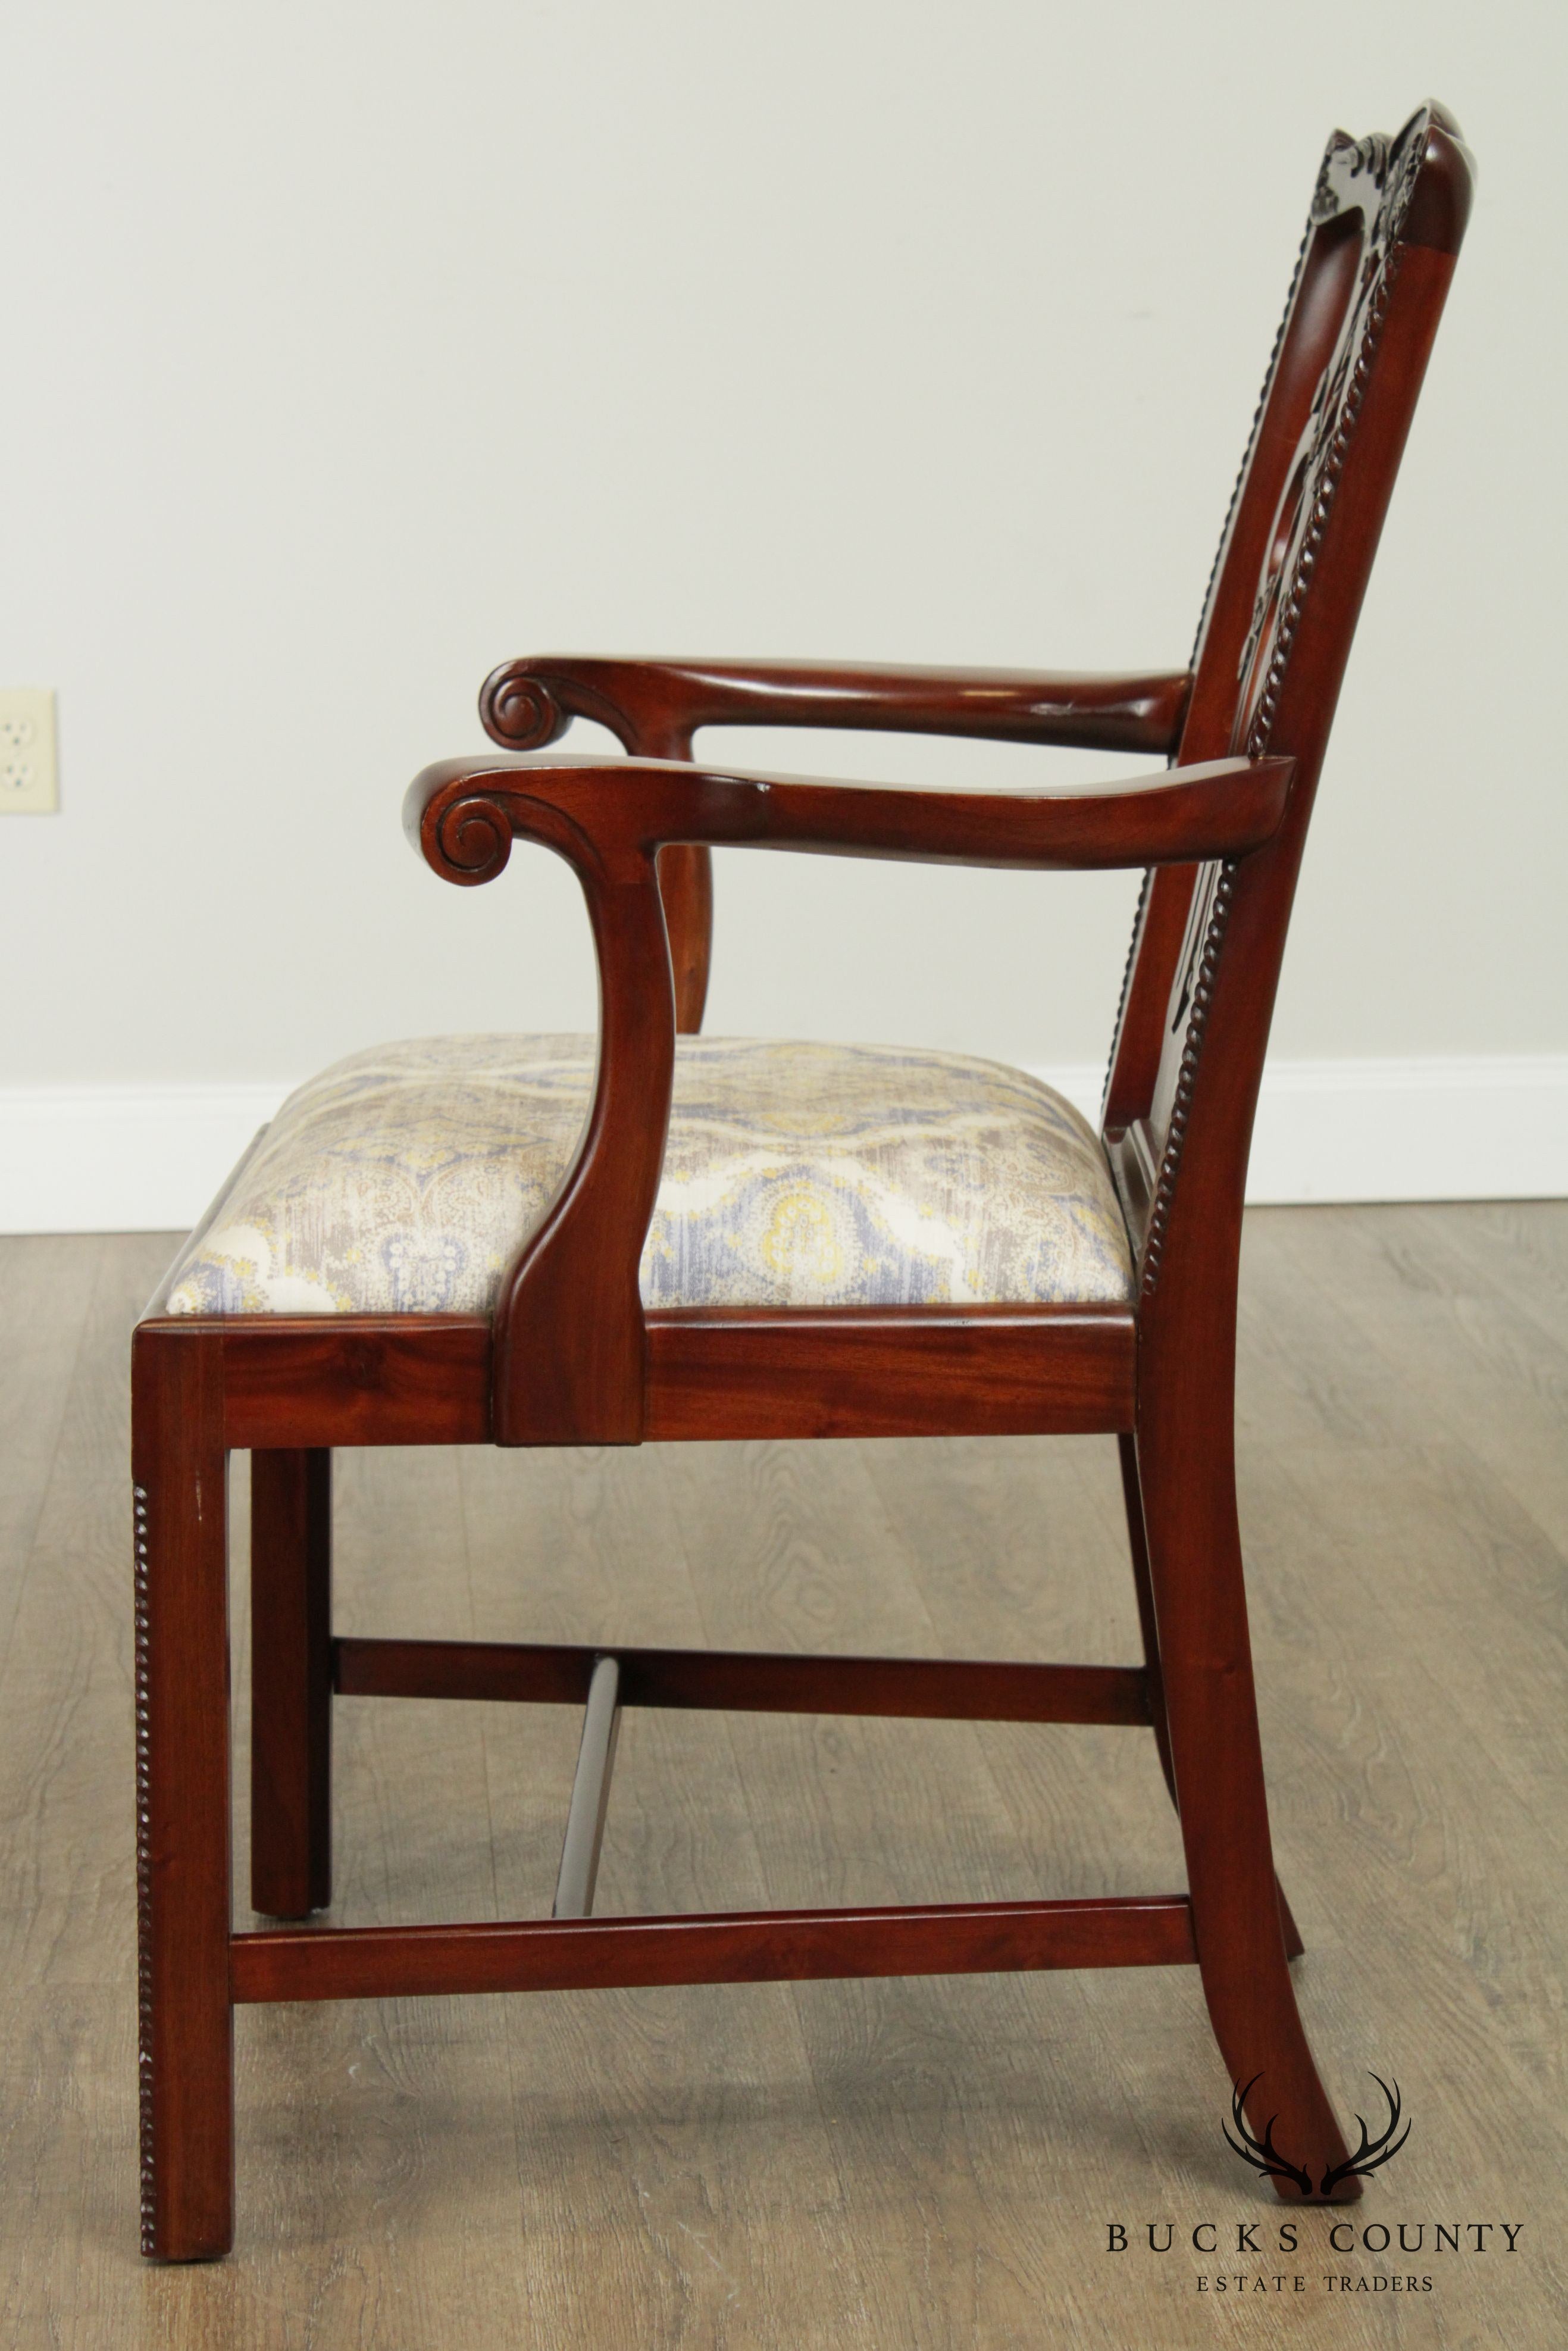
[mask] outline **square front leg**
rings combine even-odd
[[[226,1491],[220,1343],[208,1333],[140,1331],[133,1344],[132,1471],[134,1480],[139,1986],[142,2252],[159,2259],[191,2260],[220,2256],[232,2245],[234,2221],[233,2035],[229,1953],[231,1898]]]

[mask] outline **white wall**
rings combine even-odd
[[[249,1107],[361,1043],[446,1028],[590,1024],[591,961],[570,875],[541,852],[480,893],[445,889],[410,855],[397,824],[402,787],[425,759],[480,746],[474,693],[496,660],[555,646],[1103,666],[1183,662],[1327,128],[1392,128],[1429,91],[1458,111],[1480,162],[1480,198],[1363,624],[1311,849],[1275,1036],[1287,1091],[1356,1061],[1374,1120],[1329,1190],[1419,1190],[1427,1144],[1380,1175],[1371,1163],[1408,1130],[1375,1071],[1448,1085],[1437,1133],[1474,1126],[1478,1081],[1531,1091],[1541,1140],[1452,1161],[1436,1189],[1568,1186],[1568,991],[1560,974],[1565,778],[1547,705],[1562,667],[1562,97],[1568,38],[1562,0],[1366,0],[1348,17],[1284,0],[1076,8],[1026,0],[792,0],[788,9],[694,0],[277,0],[265,11],[193,0],[12,0],[1,42],[9,329],[0,377],[0,681],[60,692],[62,812],[0,824],[1,1144],[15,1223],[176,1221],[197,1208]],[[724,854],[710,1028],[924,1040],[1083,1075],[1104,1055],[1133,882],[984,875]],[[753,764],[978,780],[1111,765],[1009,747],[714,735],[711,747]],[[1305,1164],[1275,1192],[1326,1188]]]

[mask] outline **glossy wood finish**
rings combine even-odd
[[[1357,414],[1343,404],[1370,357],[1358,312],[1384,256],[1398,264],[1414,250],[1437,251],[1450,263],[1462,239],[1471,191],[1471,169],[1451,116],[1432,105],[1400,134],[1406,171],[1383,201],[1376,175],[1392,168],[1386,141],[1333,136],[1323,160],[1286,307],[1218,550],[1193,653],[1193,684],[1176,753],[1180,763],[1204,762],[1245,743],[1251,713],[1243,701],[1243,658],[1263,594],[1291,578],[1303,596],[1309,575],[1288,564],[1292,537],[1313,506],[1302,496],[1310,476],[1321,495],[1322,465],[1313,465],[1312,447],[1326,460]],[[1179,962],[1187,939],[1196,872],[1151,872],[1135,930],[1108,1085],[1103,1123],[1113,1134],[1149,1113],[1157,1088]],[[1342,674],[1360,601],[1313,581],[1313,603],[1333,608]],[[1337,694],[1337,678],[1317,711],[1319,758]],[[1309,717],[1313,686],[1298,660]],[[1301,751],[1297,738],[1274,733],[1272,742]],[[1439,286],[1430,322],[1434,331],[1443,296]],[[1369,566],[1380,519],[1364,550]],[[1299,819],[1303,830],[1312,802],[1309,789]],[[1397,209],[1399,235],[1388,236]]]
[[[1092,786],[1002,791],[946,790],[708,768],[685,761],[601,758],[570,754],[492,756],[436,762],[417,776],[405,799],[404,825],[411,841],[443,879],[468,887],[492,882],[505,870],[513,837],[550,848],[587,880],[626,879],[663,845],[677,841],[1039,871],[1098,870],[1247,854],[1272,838],[1281,823],[1292,780],[1291,758],[1226,757],[1202,765]]]
[[[1112,1306],[877,1310],[653,1310],[645,1314],[645,1434],[653,1438],[781,1434],[847,1437],[1112,1431],[1132,1428],[1135,1413],[1136,1329],[1131,1310]],[[199,1326],[217,1349],[223,1369],[225,1441],[231,1448],[269,1450],[339,1446],[491,1442],[492,1326],[484,1317],[255,1316],[221,1318],[144,1317],[142,1328],[187,1334]]]
[[[494,672],[480,693],[480,719],[494,741],[511,751],[539,751],[559,738],[574,716],[592,719],[613,731],[631,753],[687,758],[697,729],[709,726],[801,726],[996,739],[1112,751],[1164,753],[1175,749],[1192,680],[1187,673],[1111,675],[772,662],[663,661],[559,654],[508,662]]]
[[[251,1547],[252,1580],[251,1902],[256,1911],[277,1917],[300,1918],[331,1901],[330,1719],[331,1715],[331,1458],[329,1450],[254,1450],[251,1461]]]
[[[1342,221],[1357,246],[1354,295],[1315,395],[1309,439],[1278,503],[1240,670],[1244,687],[1232,734],[1254,756],[1287,749],[1299,762],[1290,804],[1276,837],[1254,856],[1211,862],[1195,884],[1186,939],[1176,966],[1148,1120],[1159,1172],[1142,1232],[1137,1457],[1168,1732],[1206,1999],[1233,2081],[1263,2073],[1281,2141],[1312,2148],[1313,2163],[1339,2164],[1342,2141],[1301,2031],[1288,1968],[1264,1795],[1235,1496],[1233,1424],[1236,1301],[1246,1165],[1277,979],[1312,797],[1357,615],[1453,265],[1452,255],[1400,237],[1421,177],[1469,186],[1469,163],[1443,118],[1416,119],[1401,147],[1333,145],[1313,205],[1319,221]]]
[[[906,1719],[1146,1726],[1152,1721],[1147,1675],[1142,1668],[970,1660],[800,1656],[795,1654],[636,1648],[616,1645],[613,1652],[621,1669],[618,1703],[624,1707],[748,1712],[822,1713]],[[517,1703],[586,1704],[594,1667],[604,1652],[580,1645],[413,1641],[342,1637],[333,1643],[333,1686],[341,1695],[462,1698]]]
[[[700,1031],[706,1004],[712,949],[714,894],[710,852],[706,848],[677,844],[666,846],[658,856],[657,872],[667,931],[678,1032],[685,1034]]]
[[[574,716],[591,718],[616,733],[628,753],[652,758],[689,758],[696,730],[714,724],[824,726],[996,738],[1113,750],[1166,752],[1174,749],[1191,681],[1187,674],[1113,677],[802,664],[622,660],[572,655],[547,655],[505,664],[486,680],[479,699],[485,730],[505,749],[538,751],[559,738]],[[663,851],[659,866],[681,1031],[700,1029],[711,957],[713,892],[710,852],[701,846],[675,845]]]
[[[277,1930],[236,1935],[232,1943],[234,1998],[241,2002],[739,1982],[1188,1963],[1194,1955],[1189,1904],[1182,1895],[1160,1897],[789,1911],[569,1921],[541,1920],[436,1928]]]
[[[229,1979],[230,1867],[226,1498],[220,1357],[207,1337],[138,1331],[132,1362],[132,1468],[135,1533],[137,1848],[142,2252],[180,2260],[221,2254],[232,2242],[234,2194],[233,2039]]]
[[[225,1439],[231,1448],[267,1449],[371,1445],[485,1443],[490,1439],[492,1331],[487,1318],[458,1315],[387,1318],[257,1315],[204,1321],[201,1326],[220,1350],[224,1381]],[[176,1332],[193,1327],[186,1318],[170,1318],[155,1326]]]
[[[1119,1308],[1071,1309],[745,1311],[666,1310],[647,1316],[647,1437],[668,1439],[789,1436],[829,1437],[1113,1431],[1132,1427],[1135,1413],[1136,1332],[1132,1313]]]
[[[1159,1640],[1135,1438],[1124,1435],[1119,1441],[1120,1466],[1140,1633],[1144,1649],[1146,1703],[1166,1788],[1179,1813],[1179,1801],[1172,1757],[1159,1654]],[[1276,1880],[1275,1890],[1287,1959],[1292,1960],[1303,1955],[1304,1943],[1282,1888]]]
[[[528,695],[620,725],[629,760],[505,756],[427,768],[410,792],[406,821],[435,872],[468,886],[496,878],[518,837],[565,856],[582,884],[600,966],[600,1071],[583,1137],[559,1193],[503,1281],[493,1330],[471,1318],[211,1323],[150,1319],[138,1336],[138,1474],[172,1527],[172,1588],[195,1599],[177,1635],[194,1662],[182,1765],[221,1740],[220,1516],[210,1504],[225,1443],[318,1454],[334,1443],[633,1444],[645,1437],[1105,1430],[1121,1437],[1146,1658],[1100,1690],[1136,1691],[1161,1739],[1186,1857],[1191,1898],[958,1906],[276,1933],[233,1938],[232,1994],[241,2000],[1155,1962],[1196,1956],[1224,2065],[1316,2177],[1345,2154],[1297,2015],[1265,1800],[1236,1507],[1232,1420],[1240,1210],[1250,1128],[1305,826],[1358,610],[1468,208],[1469,162],[1448,118],[1431,109],[1395,141],[1333,141],[1320,178],[1303,263],[1218,566],[1193,674],[1109,681],[840,675],[736,664],[527,664],[486,690],[492,731],[529,741]],[[1103,1134],[1138,1253],[1136,1301],[1112,1311],[643,1316],[636,1270],[661,1172],[677,1027],[695,1024],[706,983],[710,844],[1049,868],[1145,865],[1151,872],[1134,944]],[[229,2093],[217,2013],[219,1831],[210,1788],[183,1820],[166,1764],[147,1763],[145,1819],[167,1824],[186,2006],[171,2018],[175,1949],[156,1897],[142,1920],[152,2053],[149,2147],[183,2148],[149,2174],[154,2249],[179,2257],[219,2249],[230,2189],[213,2121]],[[1169,748],[1183,726],[1176,770],[1101,791],[954,794],[736,774],[691,762],[693,727],[788,706],[806,723],[879,726]],[[339,1676],[408,1673],[471,1695],[474,1680],[567,1671],[559,1659],[437,1656],[417,1643],[395,1659],[362,1642],[338,1648]],[[907,1667],[814,1660],[799,1697],[912,1686]],[[154,1577],[145,1614],[149,1689],[175,1635]],[[727,1672],[784,1694],[777,1663],[753,1657],[705,1669],[715,1700]],[[198,2187],[183,2131],[205,2085],[211,2183]],[[981,1669],[955,1667],[942,1688],[979,1718],[993,1696]],[[299,1568],[288,1542],[262,1548],[256,1606]],[[294,1652],[301,1676],[319,1663],[294,1608]],[[183,1383],[201,1410],[178,1417],[159,1401]]]

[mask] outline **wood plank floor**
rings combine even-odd
[[[1276,2252],[1277,2211],[1219,2140],[1227,2094],[1192,1970],[548,1996],[239,2012],[239,2244],[225,2265],[159,2272],[137,2257],[126,1334],[171,1246],[152,1237],[0,1242],[0,2344],[29,2346],[662,2346],[1385,2345],[1568,2344],[1565,1985],[1568,1205],[1260,1211],[1248,1223],[1239,1408],[1242,1500],[1281,1869],[1307,1940],[1300,1994],[1327,2081],[1344,2112],[1377,2100],[1367,2070],[1398,2077],[1413,2132],[1354,2223],[1394,2231],[1394,2251],[1331,2250],[1332,2213],[1306,2216],[1294,2254]],[[1132,1660],[1137,1653],[1113,1445],[1092,1439],[338,1457],[338,1629],[365,1633]],[[1146,1733],[651,1713],[625,1718],[600,1887],[601,1910],[1170,1890],[1183,1883],[1176,1830]],[[343,1699],[336,1708],[339,1918],[352,1924],[548,1910],[579,1725],[566,1710]],[[234,1474],[236,1735],[246,1733],[245,1471]],[[1465,2225],[1464,2252],[1433,2251],[1435,2223]]]

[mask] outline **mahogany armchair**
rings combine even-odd
[[[300,1091],[241,1165],[138,1325],[132,1354],[143,2250],[172,2260],[221,2254],[233,2234],[232,2011],[235,2001],[1197,1961],[1225,2070],[1301,2164],[1280,2192],[1337,2199],[1360,2190],[1299,2021],[1288,1960],[1301,1948],[1274,1879],[1248,1634],[1232,1465],[1234,1341],[1241,1213],[1249,1136],[1299,860],[1354,622],[1470,203],[1471,166],[1451,119],[1430,105],[1395,139],[1331,140],[1188,670],[1115,678],[561,657],[508,664],[486,684],[481,713],[500,753],[428,768],[407,797],[409,833],[437,874],[471,887],[498,876],[517,838],[565,857],[582,883],[600,966],[600,1040],[451,1039],[358,1057]],[[1128,1667],[862,1659],[333,1638],[329,1605],[330,1447],[1066,1431],[1113,1434],[1119,1444],[1145,1656]],[[593,1879],[620,1707],[643,1704],[1145,1726],[1181,1816],[1188,1889],[1148,1897],[660,1917],[592,1917]],[[1145,869],[1100,1131],[1022,1074],[952,1056],[703,1040],[714,844],[1027,867]],[[329,1719],[334,1691],[586,1704],[554,1917],[492,1926],[233,1929],[230,1876],[225,1464],[234,1447],[253,1454],[254,1907],[296,1921],[329,1902]],[[897,729],[1146,752],[1171,766],[1096,790],[950,793],[732,773],[693,762],[694,732],[718,721]],[[539,756],[579,714],[612,727],[629,758]]]

